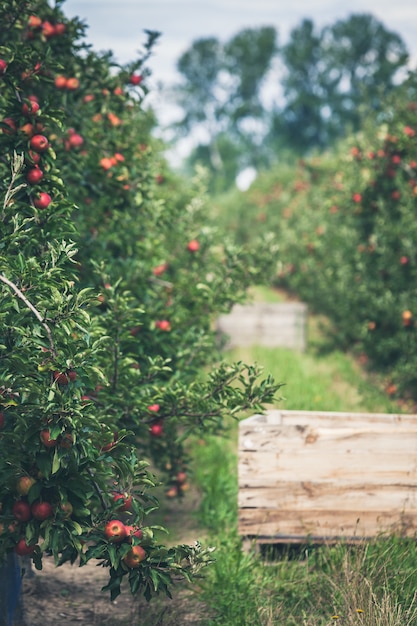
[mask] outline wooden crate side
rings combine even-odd
[[[306,347],[306,330],[307,306],[302,303],[282,303],[272,304],[259,303],[251,305],[235,305],[229,314],[220,315],[216,324],[217,333],[228,338],[227,347],[259,345],[286,347],[303,351]]]
[[[239,533],[247,536],[295,537],[308,535],[334,537],[361,535],[371,537],[383,532],[395,532],[408,536],[414,536],[417,526],[417,415],[326,413],[274,411],[267,415],[255,416],[241,423],[239,431],[239,497]]]
[[[412,514],[400,512],[372,511],[356,509],[349,512],[337,510],[332,510],[325,513],[321,510],[311,510],[306,512],[271,509],[246,509],[239,512],[238,531],[240,535],[250,537],[262,536],[284,541],[291,537],[352,538],[366,538],[375,537],[383,533],[397,534],[404,537],[415,537],[417,532],[417,514]]]

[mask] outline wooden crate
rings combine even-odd
[[[417,529],[417,415],[292,411],[270,411],[263,415],[254,415],[239,424],[238,494],[238,531],[242,537],[252,539],[257,543],[282,543],[312,541],[337,541],[341,539],[352,542],[386,533],[415,537]]]
[[[288,302],[284,303],[258,303],[247,305],[235,305],[230,313],[219,316],[217,323],[217,333],[228,338],[227,347],[241,347],[255,345],[260,345],[274,347],[284,347],[304,351],[306,347],[306,333],[307,307],[304,303],[296,302]]]

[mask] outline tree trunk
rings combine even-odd
[[[23,607],[21,591],[21,565],[19,559],[14,553],[10,553],[4,563],[0,565],[0,626],[24,626]]]

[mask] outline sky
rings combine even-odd
[[[88,24],[87,42],[92,44],[95,50],[112,50],[117,61],[122,64],[134,60],[146,39],[144,30],[155,30],[161,32],[161,36],[147,65],[153,74],[148,83],[151,90],[151,102],[162,124],[169,123],[173,109],[165,105],[164,98],[158,90],[158,84],[168,85],[178,82],[179,77],[176,71],[176,63],[183,52],[187,50],[196,39],[213,36],[224,42],[244,28],[266,26],[274,26],[277,32],[279,45],[285,44],[292,29],[300,24],[303,19],[310,18],[319,29],[355,13],[372,13],[388,30],[399,34],[408,48],[411,67],[417,68],[417,0],[327,0],[65,0],[63,9],[68,18],[77,16]]]
[[[353,13],[371,13],[384,24],[387,29],[398,33],[405,42],[416,66],[417,62],[417,4],[415,0],[305,0],[65,0],[63,8],[68,17],[78,16],[89,24],[87,40],[98,50],[113,50],[118,61],[122,63],[132,60],[144,39],[143,31],[147,29],[161,31],[161,36],[150,65],[157,79],[168,83],[175,72],[176,62],[182,53],[188,49],[194,40],[203,37],[216,36],[223,42],[244,28],[262,26],[274,26],[278,33],[278,43],[285,43],[291,30],[305,18],[311,18],[318,27],[329,25],[340,19],[345,19]]]

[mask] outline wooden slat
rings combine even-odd
[[[376,536],[383,532],[392,533],[397,533],[402,536],[414,537],[417,532],[417,515],[380,511],[354,510],[350,512],[338,511],[330,511],[325,515],[320,511],[312,510],[302,515],[299,511],[283,511],[272,509],[247,509],[239,511],[238,526],[239,534],[245,536],[275,536],[279,535],[288,536],[308,536],[308,535],[345,537],[349,536],[366,537]]]
[[[417,482],[413,481],[409,484],[395,483],[378,485],[374,483],[321,483],[308,481],[294,482],[282,482],[276,485],[253,488],[243,485],[239,485],[238,503],[239,509],[250,508],[275,508],[281,511],[300,511],[304,512],[313,509],[325,512],[337,509],[341,511],[351,511],[357,509],[370,511],[407,511],[417,515]]]

